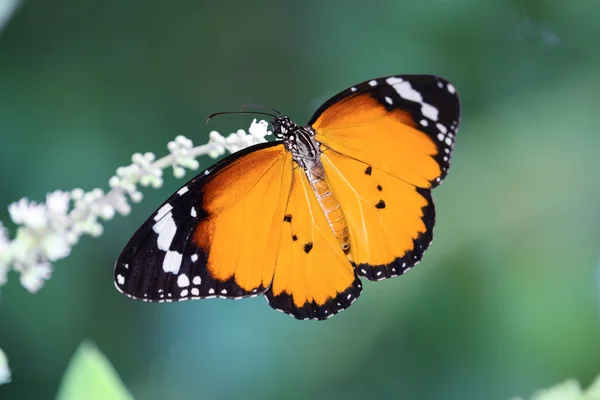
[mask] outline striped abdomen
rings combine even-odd
[[[337,240],[344,252],[347,252],[350,247],[350,243],[348,226],[341,208],[340,204],[331,191],[329,186],[324,177],[324,170],[322,164],[319,162],[309,170],[305,171],[308,179],[324,214]]]

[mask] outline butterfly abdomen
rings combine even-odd
[[[319,162],[306,172],[307,177],[325,216],[337,240],[341,247],[345,252],[349,250],[350,246],[350,240],[347,222],[344,215],[339,202],[335,197],[332,192],[329,185],[324,177],[324,170],[321,162]]]

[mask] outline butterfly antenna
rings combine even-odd
[[[273,118],[279,118],[277,117],[279,116],[264,112],[252,111],[247,112],[245,111],[225,111],[223,112],[219,112],[212,114],[208,116],[205,122],[206,124],[214,117],[219,115],[232,114],[244,114],[242,115],[249,114],[254,114],[265,115],[269,116]]]
[[[245,111],[246,108],[263,109],[272,111],[276,113],[280,116],[281,114],[279,111],[273,108],[262,105],[251,103],[246,103],[241,106],[241,111]]]

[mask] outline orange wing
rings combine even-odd
[[[173,301],[194,298],[222,297],[233,298],[256,295],[267,290],[273,277],[283,217],[291,185],[292,158],[281,143],[267,143],[251,147],[231,155],[191,180],[161,206],[134,235],[120,256],[115,267],[115,283],[118,289],[129,296],[147,301]]]
[[[399,275],[419,262],[432,239],[435,211],[430,191],[446,177],[460,117],[460,107],[454,86],[439,77],[423,75],[389,77],[365,82],[336,95],[318,110],[309,123],[316,132],[316,140],[322,144],[322,159],[327,180],[333,193],[340,203],[349,227],[351,242],[351,257],[358,274],[374,281]]]
[[[418,188],[379,169],[326,148],[321,157],[325,170],[327,180],[333,193],[339,201],[347,223],[351,240],[350,255],[359,275],[363,275],[371,280],[379,280],[400,275],[416,264],[431,241],[435,212],[429,190]]]
[[[454,86],[442,78],[426,75],[414,75],[383,78],[359,84],[333,97],[317,111],[309,123],[316,132],[316,140],[325,146],[387,172],[417,187],[432,188],[438,185],[447,174],[452,150],[460,118],[460,107]]]
[[[362,287],[347,257],[342,250],[325,217],[302,169],[295,166],[293,176],[292,186],[283,222],[283,227],[272,285],[265,295],[271,307],[289,314],[298,319],[325,319],[350,306],[361,293]]]

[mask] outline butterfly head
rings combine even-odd
[[[296,129],[297,125],[291,121],[289,117],[285,116],[280,117],[276,117],[272,122],[275,137],[278,139],[284,139],[288,137],[290,133]]]

